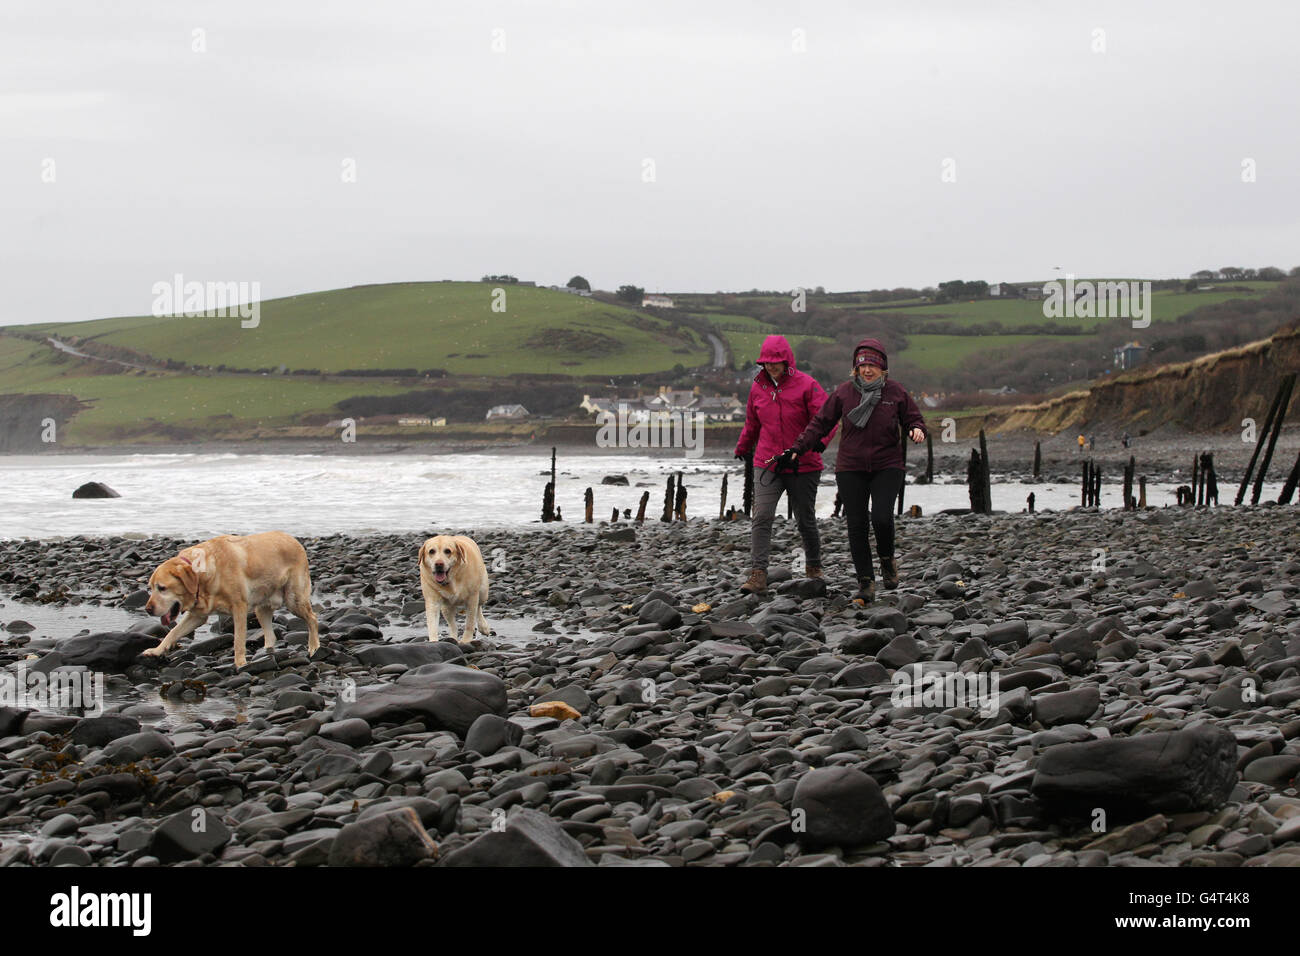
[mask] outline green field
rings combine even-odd
[[[256,328],[242,328],[238,317],[127,317],[27,328],[55,332],[62,338],[80,336],[94,342],[124,347],[157,359],[173,360],[192,365],[248,369],[277,368],[340,371],[345,369],[436,368],[457,375],[501,376],[527,372],[580,375],[609,375],[652,372],[708,364],[712,356],[706,341],[692,331],[634,310],[552,290],[505,285],[505,312],[493,312],[492,284],[471,282],[433,282],[364,286],[264,301]]]
[[[1009,299],[984,299],[972,301],[939,305],[925,305],[907,309],[906,313],[911,319],[930,318],[951,321],[960,325],[973,325],[999,321],[1005,328],[1050,323],[1058,323],[1071,328],[1094,327],[1123,320],[1112,318],[1050,318],[1044,314],[1044,301]],[[1152,292],[1149,318],[1154,322],[1169,322],[1199,307],[1263,294],[1263,289],[1250,292],[1216,292],[1190,293],[1172,290]],[[1270,287],[1274,283],[1259,283]]]
[[[206,376],[178,373],[87,374],[88,365],[36,343],[0,335],[0,394],[25,393],[56,393],[73,395],[90,406],[79,412],[66,432],[69,444],[85,444],[111,440],[126,432],[148,431],[151,425],[206,430],[218,425],[223,430],[283,426],[299,414],[329,410],[336,402],[357,394],[392,395],[407,389],[383,383],[327,382],[264,375]]]
[[[1054,337],[1031,334],[1012,334],[985,336],[967,336],[943,334],[908,335],[908,348],[898,354],[899,362],[905,361],[912,367],[928,370],[942,370],[954,368],[967,362],[971,356],[984,351],[1003,351]],[[1078,336],[1069,336],[1073,340],[1077,340]]]

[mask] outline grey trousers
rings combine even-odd
[[[788,494],[804,547],[806,565],[820,565],[820,537],[815,517],[816,497],[821,471],[775,474],[759,467],[755,471],[753,516],[751,522],[751,549],[752,569],[767,570],[771,546],[771,533],[777,504],[783,492]]]

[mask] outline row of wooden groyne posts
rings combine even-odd
[[[1298,376],[1293,372],[1283,379],[1268,411],[1262,431],[1233,502],[1241,506],[1250,487],[1252,505],[1259,504],[1264,483]],[[972,449],[966,473],[970,508],[944,510],[949,514],[991,514],[991,473],[984,429],[979,430],[978,449]],[[1218,505],[1220,498],[1212,451],[1193,455],[1191,484],[1176,488],[1178,506]],[[754,495],[754,464],[751,456],[745,460],[741,508],[728,507],[728,475],[723,474],[719,519],[734,520],[751,514]],[[681,471],[667,477],[662,513],[658,519],[663,522],[684,521],[687,517],[687,491]],[[1146,476],[1136,476],[1136,458],[1131,455],[1123,470],[1123,510],[1147,509]],[[1103,468],[1090,457],[1081,464],[1080,501],[1081,507],[1100,507]],[[546,523],[563,520],[561,509],[555,504],[556,473],[556,449],[552,447],[550,479],[543,490],[541,520]],[[1300,482],[1300,452],[1277,499],[1277,504],[1289,504]],[[644,491],[634,518],[630,507],[621,513],[622,520],[644,523],[651,492]],[[933,483],[933,440],[927,433],[927,468],[916,480],[917,485]],[[594,490],[589,486],[585,492],[584,524],[594,522]],[[1033,479],[1041,480],[1041,446],[1036,441],[1033,465]],[[897,514],[904,514],[905,482],[897,498]],[[1035,512],[1035,494],[1027,495],[1027,512]],[[833,515],[839,517],[842,505],[837,491]],[[618,523],[621,511],[614,507],[609,522]],[[920,508],[913,504],[910,514],[920,517]],[[792,515],[787,496],[788,515]]]

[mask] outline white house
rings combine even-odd
[[[527,419],[530,415],[526,408],[519,404],[506,404],[491,407],[486,415],[486,420],[502,419],[511,420],[520,420]]]
[[[652,294],[643,296],[642,308],[662,308],[669,309],[673,308],[673,301],[669,296],[657,294]]]

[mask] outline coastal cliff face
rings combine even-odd
[[[1300,370],[1300,327],[1276,333],[1270,338],[1186,362],[1135,370],[1082,390],[1034,405],[1017,406],[992,413],[983,419],[982,426],[991,434],[1020,430],[1054,433],[1067,429],[1116,426],[1137,433],[1167,426],[1193,431],[1218,431],[1240,428],[1243,418],[1254,418],[1260,430],[1280,382],[1287,373]],[[1293,415],[1300,406],[1300,389],[1290,402]]]
[[[39,451],[50,446],[42,440],[45,434],[57,438],[58,432],[83,405],[73,396],[62,394],[0,394],[0,453],[17,454]],[[51,420],[54,424],[53,431],[48,427]]]

